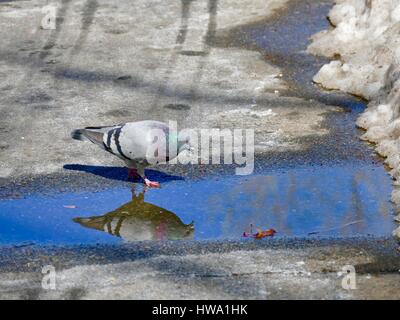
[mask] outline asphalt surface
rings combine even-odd
[[[218,126],[256,128],[258,134],[255,172],[261,173],[267,168],[292,168],[301,165],[320,166],[346,163],[356,168],[361,164],[382,165],[371,149],[360,141],[353,122],[364,106],[362,101],[336,93],[323,93],[310,83],[312,75],[324,61],[306,55],[307,37],[328,25],[324,19],[309,19],[302,13],[323,17],[331,5],[330,1],[292,1],[287,8],[282,1],[241,1],[234,4],[223,1],[200,1],[168,3],[139,1],[133,8],[127,0],[114,4],[93,0],[72,2],[65,0],[60,2],[57,30],[40,30],[43,1],[2,2],[0,6],[1,22],[1,109],[4,115],[0,121],[1,199],[19,199],[35,193],[47,194],[103,190],[115,186],[128,186],[119,162],[88,145],[82,146],[69,140],[69,131],[76,127],[150,118],[159,120],[174,119],[183,127]],[[6,299],[93,299],[114,298],[133,299],[156,298],[308,299],[399,298],[399,254],[397,242],[390,236],[381,238],[370,237],[344,239],[295,238],[231,241],[142,242],[120,245],[38,246],[27,243],[0,247],[0,297]],[[185,178],[188,182],[217,176],[222,178],[233,174],[234,166],[206,166],[159,166],[153,174],[161,179],[171,175]],[[41,287],[43,265],[53,265],[57,273],[57,290],[46,290]],[[357,273],[357,289],[347,290],[342,287],[342,267],[353,265]],[[277,116],[254,118],[230,113],[234,109],[246,109],[255,104],[255,111],[272,110]],[[300,29],[298,22],[310,21],[303,33],[289,32]],[[275,142],[267,147],[261,143],[266,140]],[[265,35],[274,41],[262,41]]]

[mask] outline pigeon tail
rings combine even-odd
[[[88,227],[89,227],[102,231],[104,231],[104,227],[106,222],[104,218],[104,217],[99,216],[101,217],[91,217],[79,218],[81,217],[73,218],[72,220],[77,223],[78,223],[83,226]]]
[[[100,131],[84,128],[86,129],[76,129],[71,132],[71,135],[72,139],[79,140],[81,141],[88,140],[104,148],[103,141],[103,132],[98,132]]]
[[[71,132],[71,138],[73,139],[82,141],[86,139],[85,138],[83,134],[83,130],[81,129],[76,129]]]

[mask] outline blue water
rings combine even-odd
[[[244,231],[250,231],[250,227],[265,229],[275,228],[278,237],[303,236],[307,237],[322,236],[344,237],[358,235],[389,235],[394,228],[393,209],[389,200],[391,189],[390,178],[382,167],[371,165],[356,166],[335,166],[307,167],[267,172],[261,175],[222,177],[217,179],[193,181],[178,180],[164,183],[161,189],[149,189],[144,194],[141,184],[135,187],[136,198],[132,201],[132,190],[125,186],[98,192],[65,193],[50,195],[37,194],[18,199],[0,201],[0,244],[36,243],[43,244],[66,244],[117,243],[123,241],[181,239],[240,239]]]

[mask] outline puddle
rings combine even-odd
[[[267,172],[261,175],[242,177],[237,176],[195,181],[171,181],[163,184],[161,189],[149,189],[143,194],[143,187],[136,185],[135,196],[128,187],[117,187],[104,191],[46,195],[35,194],[24,199],[0,200],[0,243],[7,244],[35,243],[40,244],[67,244],[116,243],[124,241],[192,239],[196,240],[219,239],[241,239],[244,231],[249,231],[250,224],[263,229],[273,228],[278,231],[277,237],[307,236],[340,237],[368,235],[381,236],[390,234],[394,227],[393,218],[393,209],[389,201],[390,189],[390,178],[382,167],[367,165],[361,167],[345,166],[329,166],[305,167]]]

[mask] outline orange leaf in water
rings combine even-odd
[[[245,237],[251,237],[257,239],[261,239],[265,237],[273,237],[275,234],[276,232],[277,231],[271,228],[272,229],[265,230],[257,229],[259,230],[255,233],[249,232],[251,233],[244,232],[242,236]]]
[[[277,232],[273,229],[269,229],[267,230],[261,231],[261,230],[257,232],[254,236],[256,239],[261,239],[265,237],[270,237],[275,236],[273,235]]]

